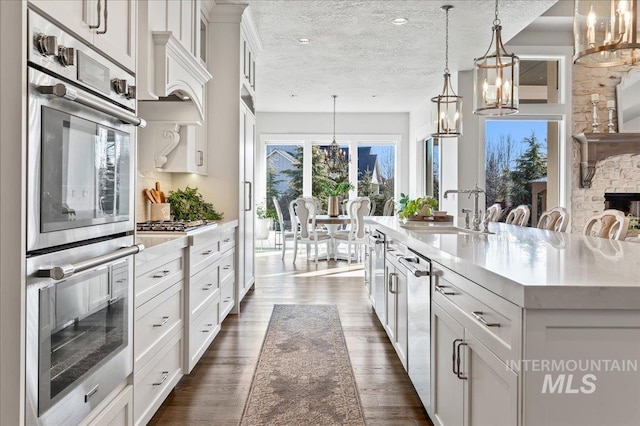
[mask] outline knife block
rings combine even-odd
[[[151,203],[150,220],[152,221],[170,221],[170,203]]]

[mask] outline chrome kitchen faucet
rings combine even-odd
[[[479,211],[479,205],[478,200],[480,192],[481,193],[485,194],[485,202],[486,200],[486,193],[483,189],[479,188],[478,184],[476,183],[474,188],[469,190],[448,190],[444,192],[443,197],[445,199],[447,199],[449,193],[469,194],[467,198],[471,198],[472,194],[474,197],[474,205],[472,222],[473,224],[473,231],[480,231],[480,227],[481,219]]]

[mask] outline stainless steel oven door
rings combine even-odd
[[[140,249],[130,236],[33,257],[27,258],[27,357],[26,361],[27,383],[27,424],[77,424],[132,373],[133,359],[133,314],[133,254]]]
[[[124,232],[133,231],[135,224],[134,207],[135,125],[123,123],[121,114],[134,115],[108,102],[49,75],[29,67],[28,195],[27,250],[32,251]],[[104,110],[113,109],[113,115],[88,106],[93,101]],[[55,93],[44,93],[44,88],[56,87]],[[60,97],[61,91],[69,95]]]

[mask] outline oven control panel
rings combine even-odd
[[[88,89],[135,112],[135,99],[136,91],[134,74],[128,71],[77,38],[53,21],[29,8],[28,15],[29,40],[28,49],[28,60],[30,64],[37,66],[56,76],[60,76],[75,84]]]

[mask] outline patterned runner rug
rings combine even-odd
[[[365,425],[357,389],[336,305],[275,305],[266,334],[241,422],[241,426],[270,425]]]

